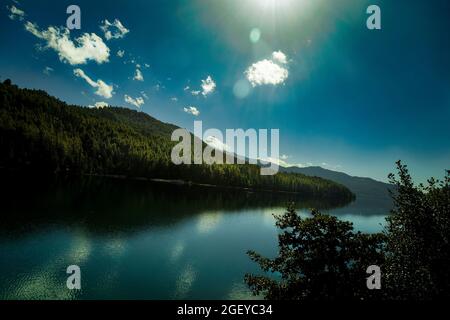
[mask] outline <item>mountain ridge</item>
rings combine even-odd
[[[374,202],[378,201],[382,202],[385,206],[392,206],[392,200],[390,192],[396,191],[394,185],[379,181],[369,177],[365,177],[353,176],[343,172],[335,171],[318,166],[303,167],[293,166],[288,167],[280,167],[280,171],[290,173],[299,173],[314,177],[319,177],[339,183],[345,186],[356,195],[356,199]]]
[[[121,107],[91,108],[69,105],[41,90],[22,89],[8,81],[0,83],[0,162],[0,167],[25,168],[36,171],[51,172],[69,172],[77,174],[118,175],[134,177],[169,179],[178,179],[195,183],[240,187],[278,192],[293,192],[306,197],[314,197],[347,202],[353,200],[354,196],[349,189],[338,183],[318,177],[310,177],[297,173],[279,173],[273,176],[260,176],[260,166],[250,164],[238,165],[188,165],[174,165],[171,160],[171,152],[176,142],[171,141],[170,135],[177,126],[164,123],[145,113]]]

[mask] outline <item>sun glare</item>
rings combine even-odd
[[[251,0],[255,3],[261,8],[265,10],[275,9],[280,8],[285,8],[290,6],[295,0]]]

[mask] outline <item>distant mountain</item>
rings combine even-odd
[[[371,196],[375,194],[380,195],[389,195],[388,190],[393,189],[392,185],[375,180],[371,178],[363,177],[351,176],[345,173],[329,170],[319,166],[303,167],[298,167],[294,166],[285,168],[281,167],[280,171],[291,173],[300,173],[309,176],[315,176],[334,181],[343,185],[350,189],[354,194],[362,196]]]
[[[313,177],[319,177],[336,182],[345,186],[355,194],[357,201],[366,203],[364,205],[381,206],[388,208],[392,207],[392,201],[389,190],[394,190],[394,186],[390,184],[381,182],[370,178],[351,176],[345,173],[329,170],[318,166],[304,167],[294,167],[280,167],[280,171],[290,173],[298,173]]]

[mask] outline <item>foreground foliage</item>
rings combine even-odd
[[[429,180],[427,186],[414,186],[406,166],[398,162],[398,178],[390,174],[390,181],[397,187],[392,196],[396,205],[387,220],[387,225],[383,233],[375,234],[363,234],[354,231],[351,223],[342,221],[335,217],[321,214],[314,209],[310,218],[302,218],[296,213],[293,204],[289,205],[287,212],[282,216],[277,218],[277,225],[282,231],[279,237],[279,252],[277,257],[273,259],[265,258],[253,251],[249,251],[250,258],[259,264],[263,271],[272,273],[272,277],[261,275],[246,275],[245,280],[255,295],[261,294],[268,299],[331,300],[342,299],[425,299],[446,298],[450,297],[450,189],[449,185],[450,177],[448,170],[444,181]],[[371,265],[381,266],[382,280],[382,290],[368,290],[366,286],[366,268]]]
[[[425,299],[446,298],[450,297],[450,174],[448,170],[443,182],[432,178],[428,180],[428,185],[415,186],[406,166],[398,162],[398,177],[390,175],[391,182],[397,186],[398,193],[394,195],[395,207],[392,213],[387,219],[388,224],[385,232],[387,236],[386,249],[386,287],[389,297],[397,299]]]
[[[366,267],[373,264],[382,264],[384,258],[381,252],[383,234],[368,235],[353,231],[352,223],[338,220],[336,217],[325,215],[313,210],[311,218],[302,218],[296,213],[293,205],[291,204],[284,215],[277,218],[277,226],[283,231],[279,236],[279,255],[274,259],[267,259],[252,251],[249,252],[251,259],[259,263],[263,271],[268,271],[278,274],[281,279],[271,278],[264,276],[246,275],[245,281],[256,295],[263,293],[266,299],[324,300],[331,299],[345,299],[364,298],[368,293],[364,280]]]

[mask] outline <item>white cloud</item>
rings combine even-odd
[[[135,74],[133,78],[133,80],[140,81],[144,81],[143,75],[140,69],[136,69]]]
[[[261,85],[276,85],[284,83],[287,78],[289,74],[288,70],[282,67],[270,60],[264,59],[253,64],[244,72],[248,80],[252,85],[254,87]]]
[[[342,168],[342,165],[337,164],[337,165],[330,164],[326,162],[322,162],[321,164],[320,162],[320,166],[324,168],[326,168],[332,170],[337,170]]]
[[[233,152],[229,146],[225,143],[219,139],[214,136],[209,136],[205,139],[205,143],[217,150],[224,152]]]
[[[125,53],[125,51],[123,50],[118,50],[117,52],[117,56],[121,58],[124,57]]]
[[[291,165],[285,161],[279,158],[271,157],[266,157],[262,158],[258,158],[258,160],[262,162],[264,164],[269,163],[273,163],[279,166],[286,167],[290,167]]]
[[[177,102],[178,100],[178,98],[177,97],[173,97],[172,96],[171,101]]]
[[[261,85],[276,85],[283,84],[288,77],[289,76],[289,72],[285,66],[288,62],[287,57],[283,52],[279,51],[274,51],[272,55],[271,59],[265,59],[257,62],[251,65],[245,72],[245,74],[248,80],[252,85],[254,87]]]
[[[50,75],[50,73],[54,71],[54,69],[50,67],[49,68],[48,66],[44,68],[43,73],[46,75]]]
[[[84,64],[91,60],[95,61],[100,64],[108,61],[110,52],[110,50],[99,36],[94,33],[89,34],[85,33],[74,41],[70,40],[70,31],[66,28],[60,28],[52,26],[49,26],[47,30],[39,30],[37,24],[27,21],[24,28],[38,38],[46,41],[46,46],[56,51],[58,54],[61,61],[66,62],[72,65]]]
[[[187,91],[190,89],[190,86],[185,86],[187,87],[183,87],[185,88],[182,90]]]
[[[300,163],[295,164],[289,165],[292,166],[302,168],[308,167],[308,165],[306,164]]]
[[[150,65],[147,63],[145,63],[144,66],[146,68],[150,68]]]
[[[208,76],[205,80],[201,80],[202,84],[201,83],[202,93],[203,96],[207,96],[209,94],[214,92],[216,88],[216,84],[211,77],[212,76]]]
[[[96,94],[105,98],[108,99],[112,97],[113,90],[113,86],[111,85],[106,84],[103,80],[98,79],[100,80],[95,81],[85,74],[83,70],[79,69],[75,69],[74,72],[75,75],[85,80],[88,84],[94,88],[97,88]]]
[[[111,23],[106,19],[105,19],[100,27],[104,33],[104,35],[107,40],[124,38],[123,37],[130,31],[128,29],[124,27],[122,23],[117,19],[115,19],[113,23]]]
[[[16,19],[20,21],[24,20],[25,14],[25,13],[23,10],[19,9],[13,5],[10,7],[7,6],[8,11],[9,9],[10,14],[8,15],[11,20],[16,20]]]
[[[195,116],[197,116],[201,113],[200,112],[196,107],[192,106],[189,106],[184,108],[184,112],[191,114]]]
[[[124,98],[125,102],[135,106],[135,107],[140,108],[145,102],[143,98],[141,97],[133,98],[128,95],[125,95]]]
[[[104,108],[109,106],[110,105],[106,102],[96,102],[93,106],[91,105],[87,106],[90,108],[95,108],[99,109]]]
[[[287,64],[287,57],[283,52],[279,51],[276,51],[272,53],[272,60],[274,60],[276,62],[283,64]]]
[[[258,158],[258,160],[264,163],[273,163],[279,166],[286,167],[298,167],[302,168],[314,165],[312,163],[308,162],[306,164],[300,163],[293,163],[286,161],[291,157],[287,155],[283,154],[277,158],[275,157],[270,157]]]
[[[192,93],[191,94],[195,96],[197,96],[202,92],[198,90],[194,90],[190,92]]]

